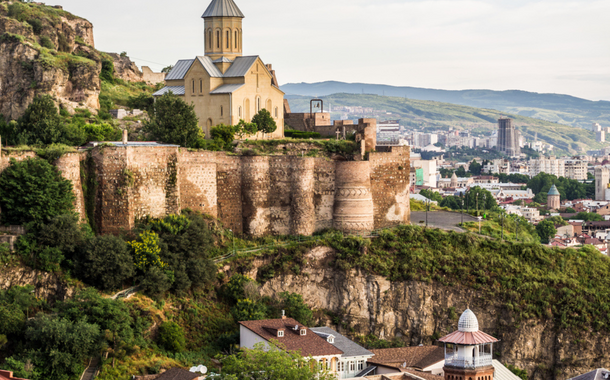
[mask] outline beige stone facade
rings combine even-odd
[[[204,14],[205,55],[186,60],[179,60],[165,79],[166,87],[155,93],[155,97],[161,96],[169,91],[181,97],[188,103],[193,104],[200,125],[207,138],[211,137],[211,128],[220,124],[235,125],[242,119],[248,122],[262,109],[269,111],[277,125],[277,129],[274,133],[256,138],[280,138],[284,137],[284,94],[280,89],[271,65],[267,65],[257,56],[242,56],[242,22],[243,16],[232,0],[213,0]]]

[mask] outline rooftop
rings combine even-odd
[[[608,380],[610,377],[610,371],[604,368],[601,368],[594,370],[584,374],[574,377],[568,380]]]
[[[327,327],[317,327],[310,329],[325,340],[329,335],[334,336],[334,343],[330,343],[343,352],[343,357],[354,356],[370,356],[374,355],[373,353],[332,329]]]
[[[202,16],[202,18],[215,17],[236,17],[243,18],[245,17],[233,0],[213,0],[208,7]]]
[[[375,356],[367,361],[370,363],[378,364],[399,369],[414,368],[423,369],[439,362],[445,359],[444,354],[444,348],[436,346],[415,346],[413,347],[394,348],[384,349],[372,349],[371,351]]]
[[[243,326],[267,341],[276,340],[284,346],[289,351],[299,351],[302,356],[342,355],[343,351],[323,339],[310,329],[302,325],[297,321],[291,318],[284,319],[263,320],[251,321],[246,321],[238,322]],[[285,330],[283,337],[279,337],[272,332],[279,330],[280,328]],[[306,332],[305,335],[301,335],[300,330],[305,328]],[[295,326],[298,327],[295,331]]]

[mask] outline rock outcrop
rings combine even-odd
[[[127,56],[114,53],[107,53],[113,59],[115,74],[116,77],[126,81],[133,82],[138,82],[143,81],[143,75],[135,63],[130,60]]]
[[[71,15],[58,9],[38,4],[7,3],[0,5],[0,91],[0,112],[6,119],[15,119],[22,115],[27,107],[38,94],[48,94],[54,97],[56,101],[70,111],[76,108],[86,108],[92,111],[99,109],[100,75],[102,64],[102,57],[94,48],[93,25],[88,21]],[[11,10],[11,6],[25,7],[21,14]]]
[[[410,345],[431,344],[439,337],[456,329],[458,316],[468,306],[476,313],[482,330],[502,340],[494,349],[499,360],[527,370],[530,379],[566,379],[599,367],[610,367],[610,336],[606,333],[558,330],[552,321],[532,320],[518,324],[508,309],[494,299],[484,299],[474,289],[461,287],[447,287],[434,282],[403,281],[392,282],[383,277],[355,270],[346,273],[332,267],[334,252],[331,248],[319,247],[312,250],[307,256],[308,265],[303,268],[301,275],[287,274],[278,276],[265,283],[259,291],[265,296],[273,296],[285,291],[295,292],[302,295],[306,303],[314,309],[328,311],[342,318],[342,326],[333,326],[331,318],[319,312],[326,324],[338,329],[347,336],[373,334],[386,340],[398,337]],[[250,277],[256,278],[259,268],[266,264],[265,259],[258,259],[248,268]]]
[[[41,271],[37,271],[27,267],[17,266],[12,267],[3,267],[0,271],[0,290],[6,290],[14,286],[21,286],[34,285],[36,297],[50,301],[63,300],[72,296],[74,292],[73,288],[69,287],[65,280],[61,279],[58,275]]]

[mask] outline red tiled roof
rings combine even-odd
[[[24,379],[13,377],[13,373],[12,371],[0,370],[0,380],[27,380],[25,379]]]
[[[438,340],[441,342],[448,343],[466,345],[475,344],[479,344],[494,343],[499,341],[497,339],[485,333],[480,331],[474,332],[463,332],[458,330]]]
[[[583,244],[597,245],[604,244],[599,239],[595,238],[588,238],[590,239],[585,239],[585,243]]]
[[[264,339],[268,341],[275,340],[284,346],[287,351],[300,351],[301,356],[341,355],[343,352],[319,336],[314,332],[300,324],[299,322],[291,318],[284,319],[263,320],[251,321],[243,321],[239,323]],[[285,329],[283,337],[279,337],[269,331],[276,331],[279,329]],[[300,329],[306,328],[306,335],[300,335]],[[299,326],[299,329],[295,331],[293,326]]]
[[[417,346],[413,347],[394,348],[384,349],[371,349],[370,351],[376,355],[369,359],[368,362],[377,364],[381,364],[389,367],[398,368],[417,368],[422,369],[444,360],[444,349],[437,346]],[[406,363],[405,367],[402,366]]]
[[[413,375],[422,378],[426,380],[440,380],[444,379],[444,377],[439,375],[434,375],[430,373],[423,372],[415,370],[404,370],[405,373]]]

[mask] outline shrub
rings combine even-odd
[[[165,349],[168,351],[176,352],[180,352],[184,351],[186,344],[184,333],[182,329],[177,323],[173,322],[165,322],[160,326],[159,331],[158,343]]]
[[[248,277],[241,274],[234,274],[230,279],[228,283],[224,284],[221,290],[223,296],[230,304],[234,304],[238,302],[238,300],[246,298],[244,289],[246,284],[249,282],[253,282],[253,280]]]
[[[144,93],[134,96],[129,97],[127,105],[132,109],[138,109],[147,111],[151,108],[154,103],[154,99],[151,95]]]
[[[85,282],[102,290],[114,290],[119,289],[126,280],[134,276],[135,270],[132,257],[128,246],[122,239],[109,235],[107,236],[100,236],[89,239],[79,251],[79,256],[75,258],[75,271],[77,276]]]
[[[42,224],[59,215],[73,212],[74,208],[73,204],[74,198],[71,182],[61,176],[58,170],[46,161],[41,159],[29,159],[19,162],[11,158],[10,165],[0,176],[0,206],[2,210],[1,217],[3,222],[9,224],[25,224],[31,222]]]
[[[43,28],[42,21],[38,19],[33,18],[28,20],[27,19],[27,23],[31,25],[34,33],[37,35],[39,35],[42,31]],[[48,37],[45,38],[50,41],[48,38]],[[43,43],[40,44],[43,46],[45,46],[41,44]]]
[[[211,128],[211,138],[218,142],[218,144],[222,146],[223,150],[232,151],[233,146],[232,143],[234,140],[235,133],[235,129],[233,126],[229,126],[222,124]]]
[[[273,133],[277,129],[277,125],[274,120],[269,111],[265,109],[261,109],[252,119],[252,123],[257,125],[257,129],[264,134]]]
[[[52,41],[51,41],[49,37],[45,36],[42,36],[40,40],[40,45],[45,48],[52,50],[55,50],[56,48]]]
[[[259,320],[266,319],[267,315],[267,308],[263,303],[248,299],[240,299],[235,306],[231,308],[231,312],[236,322],[242,321]]]
[[[191,147],[196,148],[204,136],[199,126],[199,122],[194,110],[194,105],[188,104],[178,97],[170,93],[166,93],[154,102],[152,109],[151,120],[144,127],[144,131],[149,134],[152,139],[172,144],[177,144],[184,147]]]

